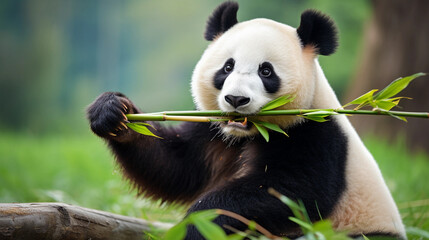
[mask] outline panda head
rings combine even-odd
[[[195,68],[192,78],[192,92],[195,104],[199,110],[221,110],[225,112],[237,112],[247,116],[258,113],[262,107],[270,101],[287,94],[295,96],[295,100],[283,108],[293,109],[291,108],[302,109],[312,107],[318,76],[324,74],[317,70],[317,55],[331,55],[337,47],[337,40],[336,29],[332,21],[326,16],[316,11],[308,10],[302,14],[300,26],[296,29],[290,26],[266,19],[256,19],[238,23],[236,15],[238,8],[238,3],[228,1],[217,7],[208,20],[205,34],[205,38],[212,42],[205,51]],[[257,131],[251,123],[243,124],[233,122],[218,124],[226,136],[242,137],[254,135]],[[301,118],[292,116],[260,117],[256,120],[274,123],[286,128],[299,122]]]

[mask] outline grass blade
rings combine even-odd
[[[423,240],[424,238],[429,239],[429,232],[422,229],[420,229],[416,227],[407,227],[406,230],[407,234],[410,234],[415,235],[421,237],[422,237]]]
[[[289,217],[289,221],[290,220],[296,223],[301,227],[309,231],[312,231],[313,228],[312,225],[299,219],[295,217]]]
[[[270,194],[276,197],[285,204],[289,207],[295,216],[302,216],[301,213],[302,210],[300,206],[296,202],[289,198],[283,195],[275,190],[271,188],[269,188],[268,191]]]

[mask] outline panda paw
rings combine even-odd
[[[92,131],[96,134],[101,137],[108,138],[115,138],[123,135],[128,132],[128,128],[125,123],[127,122],[126,114],[131,113],[135,113],[137,110],[129,99],[124,95],[120,93],[116,92],[105,92],[98,97],[87,109],[87,116],[90,122],[90,126]]]

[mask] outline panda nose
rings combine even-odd
[[[225,97],[225,101],[227,102],[235,108],[245,105],[250,102],[250,98],[244,97],[245,96],[240,96],[226,95]]]

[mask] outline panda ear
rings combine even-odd
[[[315,10],[308,10],[303,12],[301,16],[301,21],[300,25],[297,29],[298,35],[304,47],[311,45],[317,49],[317,53],[321,55],[329,55],[335,52],[338,45],[337,29],[334,23],[331,18]]]
[[[225,32],[234,25],[238,22],[237,19],[238,3],[230,1],[227,1],[218,6],[213,12],[208,20],[205,33],[204,35],[206,40],[211,41],[221,34]]]

